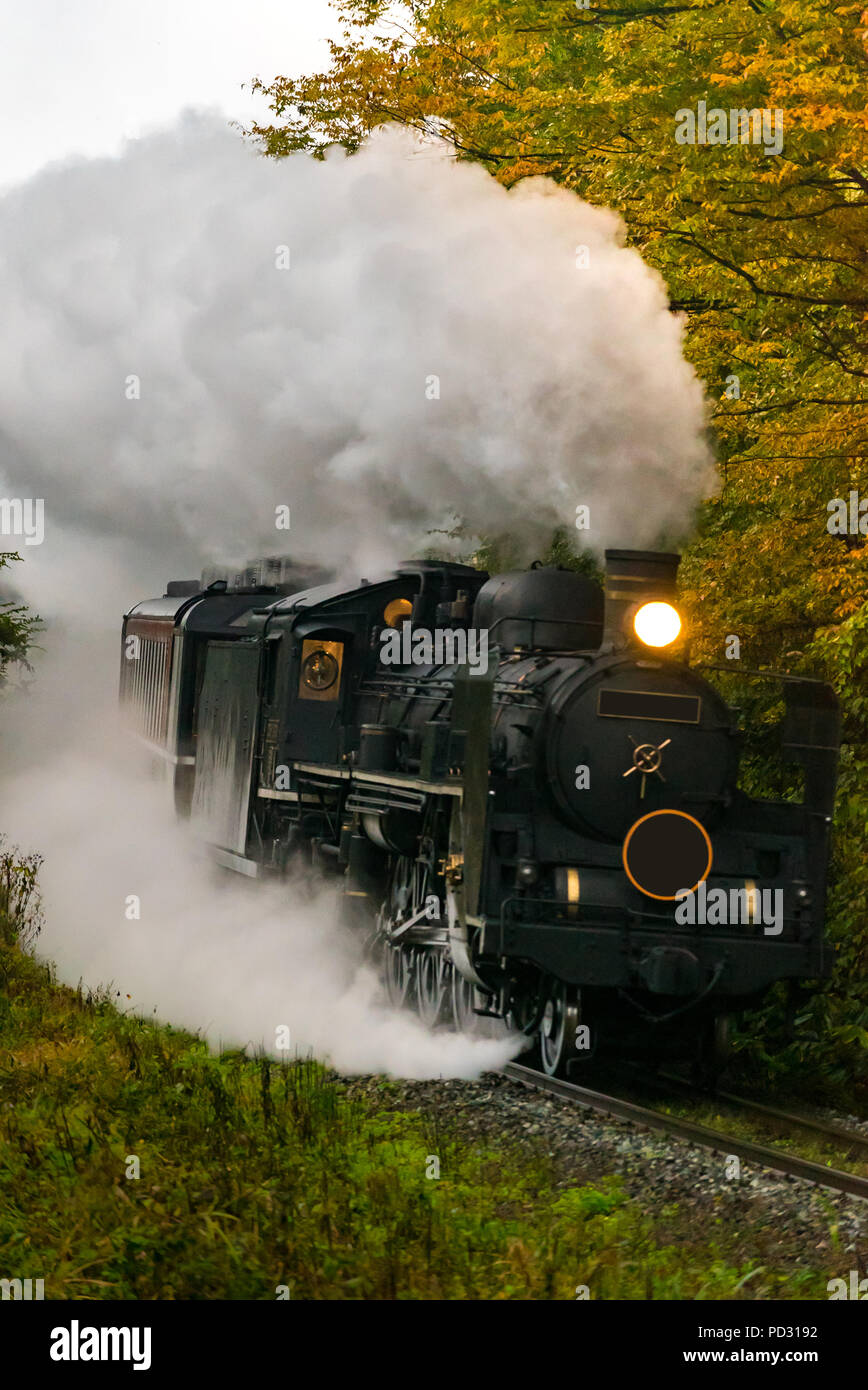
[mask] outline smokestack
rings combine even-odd
[[[662,601],[675,604],[677,591],[677,572],[681,558],[679,554],[648,551],[606,549],[605,554],[605,621],[603,645],[618,648],[626,645],[625,617],[637,605],[651,601]]]

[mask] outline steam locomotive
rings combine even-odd
[[[134,605],[122,622],[121,702],[132,728],[168,771],[178,814],[189,817],[219,863],[254,878],[286,876],[299,857],[338,877],[346,918],[366,934],[391,1001],[414,1008],[426,1023],[477,1031],[489,1017],[525,1033],[546,1073],[563,1074],[588,1056],[687,1057],[710,1079],[725,1065],[729,1016],[757,1002],[774,982],[816,980],[829,972],[824,930],[827,866],[839,739],[839,715],[834,691],[819,681],[757,673],[755,679],[778,680],[782,706],[780,762],[801,765],[802,800],[755,800],[739,788],[741,736],[737,715],[703,672],[692,666],[676,598],[677,554],[608,550],[604,586],[574,571],[545,567],[491,576],[464,564],[414,561],[349,588],[289,560],[267,561],[235,576],[169,583],[165,596]]]

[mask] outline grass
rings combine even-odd
[[[0,953],[0,1277],[44,1278],[47,1299],[275,1299],[352,1299],[574,1299],[580,1285],[595,1299],[825,1298],[828,1273],[786,1260],[779,1268],[748,1253],[733,1231],[694,1231],[689,1240],[670,1238],[679,1216],[673,1208],[652,1219],[629,1200],[615,1179],[558,1190],[545,1152],[472,1147],[431,1118],[389,1110],[382,1100],[350,1098],[339,1080],[308,1059],[281,1064],[235,1052],[214,1056],[196,1036],[119,1013],[108,1000],[56,985],[50,971],[12,943],[8,934]]]

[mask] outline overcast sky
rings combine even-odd
[[[71,154],[115,153],[124,139],[169,121],[187,105],[210,106],[244,122],[267,115],[266,104],[241,88],[254,76],[292,75],[326,66],[326,36],[338,37],[337,19],[325,0],[0,0],[0,189],[21,180],[49,162]]]

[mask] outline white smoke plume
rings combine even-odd
[[[408,1012],[397,1013],[385,1006],[374,969],[362,960],[361,943],[338,925],[336,894],[294,883],[263,887],[206,863],[185,827],[171,823],[162,787],[142,780],[139,767],[104,726],[33,773],[5,782],[3,822],[18,842],[45,850],[40,880],[46,911],[46,930],[37,942],[38,953],[52,958],[62,980],[109,987],[118,1008],[199,1031],[215,1046],[262,1048],[278,1057],[309,1054],[328,1059],[343,1073],[382,1072],[410,1077],[471,1076],[500,1065],[518,1049],[511,1038],[467,1038],[444,1030],[432,1035]]]
[[[0,472],[13,494],[45,498],[47,527],[116,538],[194,570],[200,560],[296,547],[359,564],[389,563],[456,512],[475,530],[539,534],[546,524],[574,525],[576,505],[590,506],[590,543],[643,545],[687,526],[709,480],[701,386],[681,354],[681,324],[667,309],[663,284],[623,242],[618,218],[539,178],[506,191],[478,166],[459,164],[391,129],[354,157],[263,159],[215,120],[191,117],[172,131],[133,142],[124,156],[49,169],[0,201],[0,292],[4,321],[0,397]],[[291,507],[291,532],[275,531],[275,507]]]
[[[48,923],[42,945],[66,979],[113,983],[132,1005],[232,1043],[266,1043],[277,1024],[343,1069],[467,1075],[507,1056],[508,1045],[434,1035],[377,1007],[370,973],[349,966],[324,904],[253,892],[193,862],[184,836],[125,767],[109,734],[121,612],[162,589],[167,577],[194,577],[203,564],[282,552],[330,563],[356,576],[416,552],[456,514],[477,533],[508,531],[531,551],[554,525],[572,526],[578,504],[590,508],[589,544],[651,545],[687,530],[699,499],[712,487],[701,386],[681,355],[681,325],[668,310],[661,280],[623,242],[618,218],[541,179],[505,191],[477,166],[457,164],[399,131],[385,131],[353,158],[265,160],[209,115],[189,115],[174,129],[133,142],[121,157],[54,166],[0,199],[0,295],[5,317],[0,359],[0,496],[45,499],[45,542],[0,541],[25,555],[12,580],[49,623],[34,689],[0,711],[1,829],[44,854]],[[122,904],[129,893],[142,896],[142,921],[126,922]],[[291,530],[275,530],[276,508],[290,507]]]

